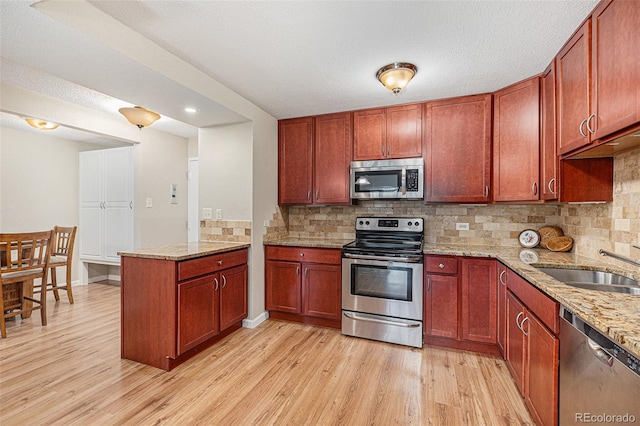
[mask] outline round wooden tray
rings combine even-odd
[[[573,238],[566,236],[561,236],[554,238],[550,239],[547,243],[547,248],[552,251],[557,252],[565,252],[570,250],[573,246]]]
[[[548,248],[547,245],[550,239],[559,237],[564,236],[564,232],[560,227],[556,226],[542,226],[538,231],[539,235],[540,233],[541,240],[539,244],[542,248]]]

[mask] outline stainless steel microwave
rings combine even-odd
[[[350,193],[352,199],[424,199],[424,158],[409,158],[407,159],[400,159],[350,162]]]

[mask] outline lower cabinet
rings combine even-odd
[[[265,290],[266,308],[272,318],[282,319],[340,328],[341,324],[341,250],[298,247],[272,246],[265,246]]]
[[[559,342],[557,335],[559,331],[558,316],[558,304],[508,269],[506,300],[506,363],[537,425],[558,425],[558,376]]]
[[[507,267],[500,262],[496,262],[497,266],[496,270],[497,276],[497,343],[499,349],[504,358],[506,352],[506,291]]]
[[[182,261],[123,256],[121,262],[121,324],[121,358],[148,364],[168,371],[218,340],[241,327],[243,319],[247,317],[247,267],[248,249],[242,249],[229,252],[204,256]]]
[[[496,310],[496,293],[495,260],[474,258],[426,255],[425,260],[424,320],[425,324],[425,343],[494,354],[498,354],[496,346],[496,329],[497,325]]]

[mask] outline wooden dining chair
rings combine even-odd
[[[50,246],[53,238],[53,230],[46,231],[25,233],[6,233],[0,234],[0,285],[1,289],[0,296],[0,325],[2,338],[6,338],[6,319],[20,314],[27,313],[39,309],[41,313],[41,325],[45,327],[47,323],[46,312],[46,291],[34,291],[34,280],[41,280],[41,283],[46,283],[51,252]],[[40,298],[35,298],[38,293]]]
[[[49,267],[51,279],[51,283],[48,282],[47,291],[53,291],[56,302],[60,300],[59,290],[66,290],[70,305],[74,303],[71,283],[72,281],[72,261],[74,244],[77,227],[68,227],[54,226],[53,233],[54,242],[52,245],[52,249]],[[56,268],[66,266],[66,280],[64,285],[57,283]]]

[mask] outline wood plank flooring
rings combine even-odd
[[[38,314],[25,321],[18,320],[7,324],[8,338],[0,340],[0,421],[1,425],[175,425],[524,425],[533,423],[502,360],[494,357],[429,347],[422,350],[343,336],[337,330],[273,320],[269,320],[255,329],[242,329],[170,372],[160,370],[120,358],[120,287],[96,284],[74,288],[75,304],[70,306],[63,291],[60,302],[48,299],[48,326],[41,328]]]

